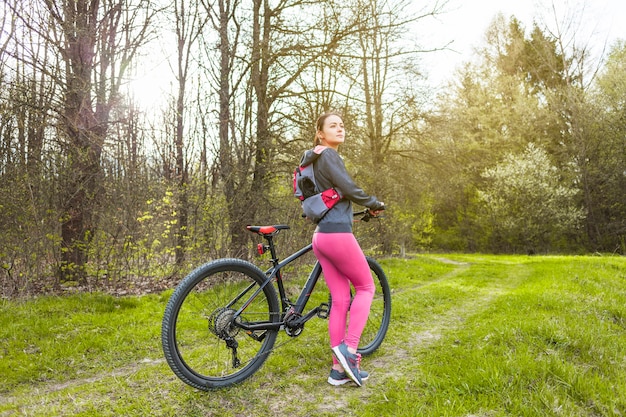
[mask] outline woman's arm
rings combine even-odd
[[[316,162],[316,181],[321,189],[334,187],[342,194],[343,198],[346,198],[357,204],[367,207],[372,210],[379,210],[385,207],[383,203],[378,201],[376,197],[368,195],[364,190],[357,185],[347,171],[344,162],[334,149],[326,149],[320,156]]]

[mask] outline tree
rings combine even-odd
[[[213,26],[218,32],[218,57],[208,61],[214,64],[211,80],[219,98],[219,143],[217,169],[227,202],[232,252],[236,254],[248,253],[248,237],[243,226],[256,221],[265,214],[261,207],[272,207],[270,186],[273,182],[280,162],[277,158],[287,141],[284,134],[287,123],[283,117],[285,109],[299,98],[308,97],[306,92],[295,87],[309,85],[301,79],[310,80],[308,71],[323,59],[354,31],[355,18],[337,19],[339,6],[332,1],[316,2],[293,0],[277,3],[265,0],[253,0],[250,12],[239,2],[218,2],[210,5]]]
[[[552,142],[547,149],[554,157],[556,164],[564,171],[568,169],[576,174],[581,191],[580,200],[586,211],[584,238],[591,250],[615,250],[615,245],[609,249],[604,245],[610,241],[606,239],[604,208],[597,191],[604,183],[604,178],[596,174],[604,170],[601,165],[606,161],[599,157],[605,144],[598,127],[598,116],[603,115],[606,110],[593,104],[590,87],[600,67],[590,59],[591,53],[589,40],[585,39],[581,42],[577,40],[576,19],[559,19],[554,11],[554,23],[545,27],[544,31],[554,40],[553,44],[563,62],[561,74],[562,82],[554,84],[545,90],[547,106],[555,116],[555,132],[552,136]]]
[[[59,90],[54,81],[60,72],[55,66],[57,61],[51,52],[49,42],[32,33],[29,27],[16,17],[15,11],[29,10],[33,5],[29,2],[19,4],[3,2],[2,39],[0,49],[0,191],[4,201],[0,204],[0,226],[4,232],[0,244],[0,282],[4,294],[14,295],[32,289],[36,277],[49,275],[47,260],[53,259],[49,247],[57,242],[55,233],[59,218],[49,214],[56,200],[54,175],[57,152],[51,148],[54,138],[52,110],[58,101]],[[49,71],[43,71],[30,63],[35,60],[48,63]]]
[[[517,252],[524,251],[532,253],[558,249],[574,235],[583,215],[582,209],[576,206],[574,197],[578,191],[574,184],[567,186],[562,183],[558,168],[552,165],[546,152],[530,143],[521,155],[507,154],[503,160],[494,167],[485,170],[482,175],[488,181],[478,193],[485,206],[482,221],[489,225],[485,230],[490,230],[492,247],[495,251],[510,251]]]
[[[344,44],[340,51],[345,56],[344,75],[348,79],[350,95],[347,108],[353,111],[347,118],[355,118],[352,122],[351,139],[346,147],[348,151],[368,162],[359,164],[362,174],[359,180],[372,193],[383,201],[388,201],[392,190],[397,192],[402,190],[398,183],[407,184],[403,179],[414,178],[413,167],[407,172],[406,162],[419,160],[416,150],[406,138],[417,131],[411,129],[422,117],[420,81],[421,77],[417,56],[425,51],[406,38],[412,26],[427,18],[441,14],[444,8],[440,3],[424,8],[420,14],[406,14],[407,3],[403,1],[392,2],[373,0],[358,0],[351,5],[353,14],[358,16],[358,25],[353,37],[356,41]],[[421,213],[402,213],[414,211],[416,206],[422,205],[417,197],[426,193],[401,193],[397,197],[399,202],[411,201],[411,209],[400,203],[391,208],[400,217],[406,220],[402,223],[386,222],[378,225],[377,233],[384,253],[391,253],[398,228],[411,230],[422,218]]]
[[[203,32],[208,20],[207,16],[203,14],[199,4],[195,2],[189,3],[183,0],[174,0],[173,5],[173,14],[175,22],[176,47],[177,55],[175,72],[177,83],[177,93],[175,101],[175,126],[173,139],[175,151],[175,177],[178,203],[177,208],[177,238],[175,254],[175,261],[177,265],[181,265],[184,258],[188,228],[189,206],[189,171],[185,147],[186,125],[186,117],[185,106],[188,99],[187,89],[190,75],[190,68],[198,39]]]
[[[626,41],[619,41],[612,47],[604,68],[597,80],[591,99],[592,111],[589,110],[592,140],[588,145],[587,162],[589,166],[589,175],[587,179],[588,203],[587,207],[588,217],[588,232],[593,249],[626,253],[626,140],[626,75]]]
[[[34,4],[34,10],[20,9],[14,11],[19,20],[53,47],[61,60],[62,72],[56,80],[64,98],[56,110],[59,121],[59,135],[63,139],[62,148],[65,156],[64,177],[60,193],[62,197],[61,210],[62,263],[59,273],[65,279],[77,278],[83,280],[85,276],[83,268],[87,260],[86,246],[93,235],[97,222],[101,175],[100,161],[107,132],[109,128],[111,109],[115,105],[126,68],[148,35],[151,16],[148,1],[140,1],[138,6],[131,8],[125,0],[97,0],[57,1],[46,0]],[[46,70],[49,62],[29,62],[35,70]],[[47,15],[37,13],[41,3]]]
[[[439,111],[448,121],[443,134],[446,140],[453,143],[456,166],[451,166],[452,177],[458,183],[456,204],[448,205],[445,216],[437,217],[447,223],[472,224],[472,233],[464,233],[479,240],[483,230],[473,221],[480,207],[475,191],[482,188],[485,177],[481,174],[509,154],[521,154],[529,142],[545,150],[558,169],[560,181],[567,187],[573,184],[584,187],[586,175],[584,164],[590,136],[585,92],[580,71],[584,62],[584,56],[576,56],[575,51],[563,50],[563,38],[556,38],[547,30],[534,25],[529,38],[519,22],[514,17],[508,21],[498,15],[487,32],[487,44],[481,51],[481,61],[475,66],[468,65],[460,75],[460,80]],[[580,193],[577,198],[584,198],[585,193]]]

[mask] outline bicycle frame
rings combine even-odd
[[[255,291],[235,314],[234,318],[239,317],[258,295],[263,291],[264,287],[276,279],[278,291],[278,295],[281,303],[281,319],[277,322],[257,322],[255,323],[236,321],[237,325],[243,329],[250,332],[257,330],[277,330],[285,325],[285,317],[288,312],[295,313],[299,315],[303,313],[307,303],[320,276],[322,271],[320,263],[316,262],[300,293],[296,302],[292,303],[287,296],[283,282],[281,270],[284,267],[312,250],[312,243],[306,246],[281,261],[278,259],[273,241],[273,235],[264,235],[268,242],[266,249],[270,250],[272,266],[265,273],[267,278]],[[320,306],[317,306],[299,319],[302,324],[316,315],[321,311]],[[240,293],[230,304],[233,304],[244,296],[255,285],[253,284]]]
[[[321,266],[317,261],[305,284],[295,304],[292,304],[286,295],[282,278],[281,269],[285,266],[312,250],[312,243],[303,248],[288,257],[281,262],[272,254],[273,267],[265,271],[269,281],[276,278],[282,309],[284,311],[293,306],[295,312],[302,313],[321,273]]]
[[[306,246],[279,262],[273,238],[280,230],[290,228],[284,225],[265,227],[247,227],[251,231],[256,232],[267,240],[267,245],[258,244],[259,253],[263,254],[269,249],[271,256],[272,267],[264,272],[267,278],[234,315],[234,323],[251,334],[254,330],[277,330],[286,325],[286,318],[288,313],[297,314],[295,322],[289,323],[290,327],[296,328],[301,326],[317,314],[321,317],[322,312],[328,313],[328,305],[322,304],[314,308],[302,316],[302,314],[322,271],[321,266],[317,261],[310,274],[295,304],[288,299],[282,279],[281,269],[285,266],[312,250],[312,243]],[[281,316],[279,322],[259,322],[253,323],[237,320],[245,310],[273,279],[276,279],[281,306]],[[363,215],[362,222],[376,217],[367,210],[353,213],[354,216]],[[231,306],[253,288],[256,284],[252,284],[242,292],[226,307]]]

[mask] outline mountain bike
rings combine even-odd
[[[253,375],[262,365],[272,352],[279,330],[294,338],[302,334],[305,324],[314,317],[326,319],[329,315],[332,298],[306,311],[306,307],[322,271],[320,264],[316,262],[295,302],[287,296],[281,269],[313,250],[311,243],[280,261],[278,257],[274,239],[280,232],[289,229],[288,225],[279,224],[267,226],[247,226],[247,230],[263,237],[267,243],[258,243],[257,250],[261,255],[269,251],[271,255],[271,267],[264,272],[254,264],[241,259],[229,258],[211,261],[195,269],[179,283],[168,302],[163,317],[161,339],[166,360],[172,370],[182,381],[195,388],[206,391],[239,383]],[[385,273],[379,264],[372,258],[366,257],[376,286],[376,290],[368,321],[361,338],[361,345],[358,352],[365,356],[373,353],[382,343],[389,325],[391,313],[391,292]],[[365,210],[354,214],[364,221],[377,217]]]

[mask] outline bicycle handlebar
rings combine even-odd
[[[371,219],[384,217],[382,215],[378,214],[377,215],[373,214],[372,210],[368,209],[365,209],[357,212],[353,212],[353,216],[356,217],[362,215],[364,216],[358,220],[362,221],[367,222]],[[378,212],[384,210],[385,210],[385,206],[383,206],[383,207],[375,211]]]

